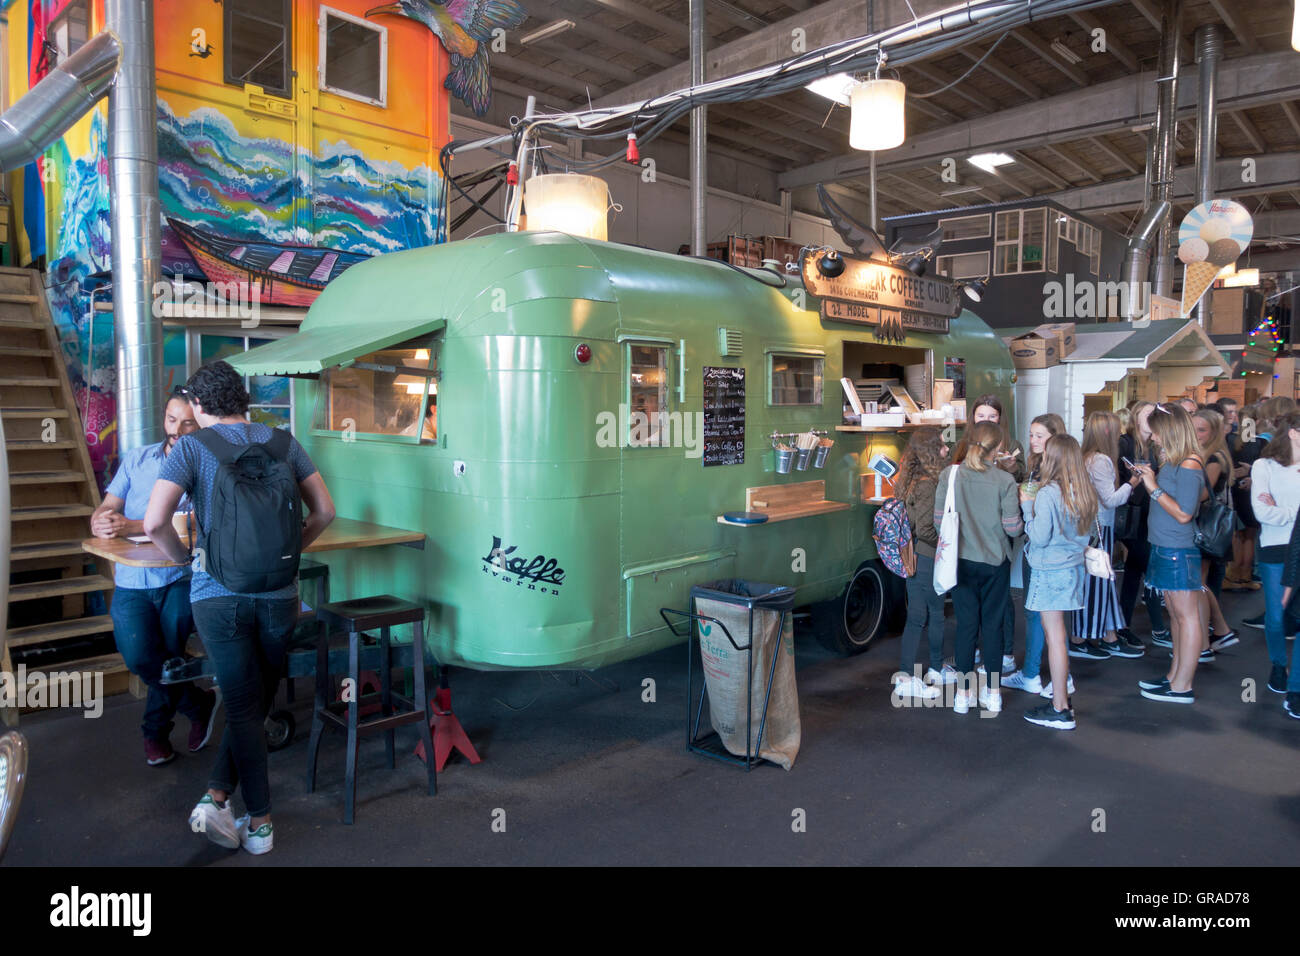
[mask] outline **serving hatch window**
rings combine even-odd
[[[628,373],[629,432],[626,443],[633,447],[657,446],[661,413],[667,413],[669,346],[643,343],[628,343],[627,367]]]
[[[823,401],[823,384],[824,356],[773,352],[769,356],[770,404],[787,406],[798,405],[820,406]]]
[[[410,341],[361,356],[347,366],[328,369],[321,374],[315,424],[316,429],[347,434],[382,436],[432,442],[437,441],[438,347],[437,341]]]

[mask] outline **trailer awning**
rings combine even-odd
[[[442,329],[446,324],[444,319],[432,319],[416,322],[405,320],[390,320],[343,326],[323,326],[309,329],[228,358],[228,362],[239,372],[246,375],[291,376],[311,376],[375,351]]]

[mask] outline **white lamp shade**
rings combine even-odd
[[[878,151],[897,147],[904,142],[904,108],[906,88],[902,82],[888,79],[871,79],[859,83],[851,92],[851,113],[850,144],[853,149]]]
[[[529,231],[554,231],[605,241],[608,237],[608,190],[605,182],[597,177],[568,173],[534,175],[525,184],[524,200],[527,211],[527,223]]]
[[[1294,51],[1300,52],[1300,0],[1296,0],[1296,4],[1293,13],[1293,24],[1291,42]]]

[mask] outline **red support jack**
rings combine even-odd
[[[440,685],[432,701],[434,713],[431,724],[437,772],[442,772],[452,751],[459,751],[472,765],[481,762],[481,758],[467,736],[459,720],[452,710],[450,689],[444,667],[440,676]],[[422,741],[415,747],[415,754],[422,760],[426,759],[424,745]]]

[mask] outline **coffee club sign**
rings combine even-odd
[[[822,300],[821,315],[824,320],[878,326],[877,338],[901,340],[905,330],[947,334],[950,320],[961,312],[960,294],[955,283],[942,277],[917,276],[908,270],[878,261],[844,255],[844,273],[834,277],[823,276],[816,267],[816,257],[806,256],[803,261],[802,276],[806,290]]]

